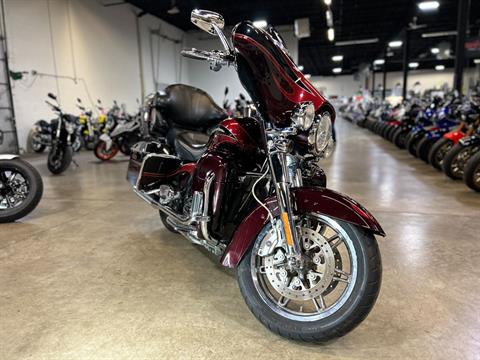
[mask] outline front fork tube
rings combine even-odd
[[[287,153],[281,152],[273,152],[269,154],[269,163],[275,187],[277,199],[280,215],[280,219],[282,224],[283,234],[287,244],[288,255],[298,257],[301,255],[301,246],[295,224],[292,205],[291,201],[290,188],[293,182],[290,175],[288,167]]]

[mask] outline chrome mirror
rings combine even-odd
[[[217,27],[221,31],[224,27],[225,23],[223,18],[220,14],[210,11],[206,10],[194,9],[191,14],[191,22],[198,27],[203,30],[213,35],[218,35]]]

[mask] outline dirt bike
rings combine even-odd
[[[242,21],[233,28],[231,40],[223,34],[224,21],[220,14],[204,10],[194,10],[191,15],[192,22],[203,30],[219,37],[225,49],[209,51],[193,49],[181,51],[183,56],[209,62],[211,70],[218,71],[223,66],[234,66],[242,83],[258,110],[254,117],[224,119],[211,135],[204,152],[198,160],[189,162],[163,152],[163,144],[155,141],[140,142],[133,148],[127,176],[136,194],[160,212],[166,228],[211,251],[225,267],[235,268],[241,293],[252,313],[269,329],[287,338],[312,342],[325,341],[344,335],[358,325],[372,309],[380,289],[382,267],[375,235],[385,236],[380,225],[366,208],[347,196],[326,188],[325,174],[318,164],[319,160],[329,156],[333,149],[332,122],[335,118],[335,109],[303,75],[289,55],[283,40],[273,27],[259,28],[249,21]]]
[[[21,218],[27,215],[35,209],[41,199],[43,192],[43,184],[41,176],[36,169],[27,162],[21,159],[17,155],[1,154],[0,157],[0,223],[12,222]],[[0,130],[0,145],[3,141],[3,134]]]

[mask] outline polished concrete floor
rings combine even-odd
[[[339,142],[335,155],[326,165],[330,188],[350,194],[373,212],[389,235],[379,240],[384,266],[383,286],[377,303],[370,315],[359,327],[345,337],[324,345],[309,345],[285,340],[269,332],[250,314],[239,292],[233,273],[218,266],[213,258],[179,236],[170,234],[159,222],[157,213],[133,195],[125,179],[126,159],[120,158],[110,163],[99,163],[90,152],[77,156],[78,168],[72,167],[63,175],[54,177],[47,172],[44,157],[31,160],[44,175],[45,195],[37,210],[16,224],[0,225],[0,359],[121,359],[232,358],[253,359],[480,359],[480,195],[470,191],[461,183],[454,182],[378,137],[343,121],[338,121]]]

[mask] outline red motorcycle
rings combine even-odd
[[[191,17],[193,23],[204,30],[219,37],[225,50],[206,51],[194,49],[182,51],[183,56],[208,61],[212,70],[218,70],[223,66],[234,65],[257,110],[255,117],[231,118],[222,121],[211,136],[202,156],[195,162],[184,162],[180,158],[162,153],[162,143],[142,142],[134,146],[127,177],[132,184],[134,192],[158,210],[167,229],[181,234],[194,243],[202,246],[218,256],[223,267],[235,268],[241,293],[253,314],[271,330],[287,338],[312,342],[324,341],[344,335],[358,325],[372,309],[380,289],[382,268],[379,250],[374,235],[385,235],[380,225],[364,207],[349,197],[326,188],[325,174],[316,164],[333,151],[332,124],[335,114],[333,107],[302,74],[289,55],[282,39],[274,27],[259,28],[247,20],[235,25],[230,42],[222,31],[225,22],[220,14],[203,10],[193,10]],[[195,136],[184,135],[181,140],[186,143],[185,148],[195,150]]]

